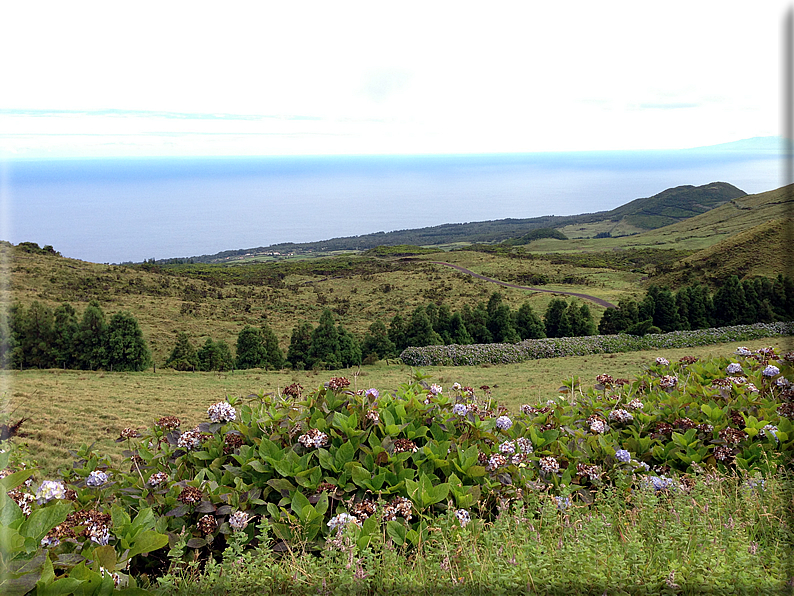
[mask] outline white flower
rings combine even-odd
[[[358,518],[347,513],[341,513],[327,521],[327,526],[332,529],[336,529],[340,533],[348,524],[352,523],[360,527],[362,524]]]
[[[240,531],[244,530],[247,526],[251,518],[246,512],[242,511],[235,511],[229,518],[228,522],[231,528],[236,531]]]
[[[442,386],[441,386],[437,384],[432,384],[430,387],[430,392],[434,395],[438,395],[442,393]]]
[[[465,527],[471,521],[471,517],[468,511],[464,509],[459,509],[455,511],[455,515],[459,522],[462,527]]]
[[[527,454],[533,452],[533,446],[530,439],[525,438],[521,437],[516,440],[517,446],[521,453]]]
[[[609,421],[624,422],[629,422],[633,420],[633,415],[624,409],[618,409],[610,411],[609,416]]]
[[[666,358],[662,357],[657,357],[656,360],[656,364],[662,366],[667,366],[671,363]]]
[[[178,447],[187,450],[194,450],[200,448],[201,444],[201,432],[196,426],[194,429],[185,432],[181,434],[177,442]]]
[[[644,404],[639,400],[639,399],[635,398],[628,402],[627,407],[630,409],[634,410],[638,410],[643,409]]]
[[[97,471],[95,470],[90,473],[86,480],[86,486],[95,487],[101,486],[107,482],[109,478],[107,474],[101,471]]]
[[[157,487],[161,485],[168,480],[168,475],[163,472],[154,472],[150,477],[148,481],[149,486],[153,487]]]
[[[455,391],[460,391],[462,388],[461,384],[457,382],[455,382],[454,384],[453,382],[452,389]]]
[[[507,416],[501,416],[496,419],[496,427],[501,430],[507,430],[511,427],[513,423],[511,419]]]
[[[727,367],[726,371],[730,374],[734,374],[743,372],[743,370],[741,364],[737,363],[730,363]]]
[[[61,499],[65,498],[66,492],[66,488],[64,483],[59,481],[54,481],[44,480],[40,486],[36,494],[36,499],[39,504],[43,504],[53,499]]]
[[[750,356],[752,355],[752,351],[750,351],[747,347],[741,346],[739,347],[738,347],[735,353],[738,355],[743,356]]]
[[[297,441],[307,448],[317,448],[325,446],[330,442],[327,434],[322,432],[317,429],[310,429],[307,433],[299,436]]]
[[[605,432],[606,426],[603,420],[599,419],[595,419],[590,422],[590,431],[597,434],[601,434]]]
[[[552,456],[547,456],[539,459],[539,466],[544,473],[556,473],[559,469],[559,464],[556,459]]]
[[[215,423],[224,422],[228,422],[236,420],[236,410],[227,402],[219,402],[208,407],[207,413],[211,421]]]

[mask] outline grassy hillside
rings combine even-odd
[[[138,319],[158,365],[165,361],[179,332],[186,331],[197,346],[208,336],[235,345],[238,332],[246,325],[259,325],[265,319],[276,333],[284,351],[288,346],[292,328],[305,320],[316,324],[324,308],[332,308],[338,321],[361,338],[375,318],[387,323],[397,312],[406,313],[429,302],[446,303],[454,310],[486,300],[497,289],[514,310],[528,299],[536,311],[542,313],[554,295],[500,287],[425,261],[445,260],[499,280],[516,282],[538,274],[549,281],[545,288],[584,292],[615,303],[626,293],[637,293],[640,274],[603,268],[584,268],[576,265],[538,260],[517,260],[505,256],[466,252],[435,253],[407,258],[350,256],[278,263],[264,263],[233,266],[185,265],[171,267],[103,265],[64,258],[57,255],[28,252],[8,245],[0,245],[0,262],[5,262],[12,288],[0,296],[3,305],[17,301],[28,306],[35,299],[54,308],[62,302],[70,302],[80,314],[91,299],[99,300],[107,316],[119,311],[129,311]],[[593,307],[594,317],[600,317],[599,308]]]

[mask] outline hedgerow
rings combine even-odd
[[[654,349],[686,348],[728,342],[741,342],[777,336],[794,335],[794,322],[774,322],[687,331],[678,331],[662,334],[650,334],[643,336],[635,336],[626,334],[536,339],[510,344],[440,345],[407,348],[399,356],[405,364],[414,367],[441,366],[468,366],[484,364],[513,364],[536,359],[636,351]]]

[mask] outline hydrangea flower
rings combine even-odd
[[[505,431],[510,429],[513,424],[512,420],[507,416],[504,415],[497,418],[495,423],[497,428]]]
[[[664,375],[660,380],[660,386],[664,388],[671,388],[676,386],[678,382],[678,378],[674,375]]]
[[[430,388],[430,392],[434,395],[438,395],[442,393],[442,386],[437,384],[431,384]]]
[[[247,526],[251,518],[246,512],[239,510],[230,515],[228,522],[231,528],[235,531],[240,531],[244,530]]]
[[[609,421],[624,422],[629,422],[633,420],[633,415],[624,409],[618,409],[610,411],[609,416]]]
[[[159,471],[152,474],[149,479],[148,483],[150,487],[155,488],[163,484],[168,480],[168,474]]]
[[[627,407],[628,408],[634,410],[638,410],[643,409],[644,405],[638,398],[635,398],[628,402]]]
[[[499,447],[499,451],[503,454],[507,454],[511,455],[516,452],[516,447],[514,441],[506,441],[501,443]]]
[[[664,475],[660,476],[651,476],[644,479],[644,486],[653,488],[655,492],[657,492],[675,487],[675,481],[671,478]]]
[[[65,498],[66,492],[66,488],[64,482],[56,481],[44,480],[40,486],[36,494],[36,501],[41,505],[53,499],[61,499]]]
[[[743,370],[741,364],[737,363],[730,363],[727,367],[726,369],[729,374],[735,374],[743,372]]]
[[[378,389],[374,388],[370,388],[368,389],[367,389],[364,395],[369,398],[378,399],[379,397],[379,393]]]
[[[340,533],[348,524],[352,523],[361,527],[361,523],[358,518],[347,513],[341,513],[331,518],[327,523],[327,526],[332,530],[336,529]]]
[[[41,546],[45,548],[53,548],[59,545],[60,541],[56,536],[46,535],[40,542]]]
[[[741,347],[738,347],[735,353],[738,355],[743,356],[750,356],[752,355],[752,351],[748,349],[748,348],[744,346],[739,346]]]
[[[227,402],[219,402],[208,407],[207,413],[211,421],[215,423],[226,422],[230,422],[236,420],[236,410]]]
[[[559,464],[556,459],[552,456],[547,456],[539,459],[539,466],[542,472],[547,473],[555,473],[559,471]]]
[[[453,382],[452,389],[455,391],[460,391],[462,388],[461,384],[457,382],[455,382],[454,384]]]
[[[615,458],[620,462],[624,463],[628,463],[631,459],[631,455],[629,451],[624,449],[617,449],[615,452]]]
[[[458,403],[453,406],[453,413],[459,416],[465,416],[468,412],[469,410],[467,405]]]
[[[571,505],[571,501],[570,497],[566,496],[556,496],[554,497],[558,511],[565,511]]]
[[[90,473],[86,480],[86,486],[93,487],[97,487],[101,486],[107,482],[109,478],[107,474],[101,471],[94,470]]]
[[[656,364],[662,366],[669,366],[669,360],[663,357],[657,357],[656,360]]]
[[[177,442],[178,447],[187,451],[199,449],[202,441],[201,432],[197,427],[181,434]]]
[[[455,515],[459,522],[463,528],[471,522],[471,517],[468,511],[464,509],[459,509],[455,511]]]
[[[771,424],[767,424],[759,433],[760,436],[765,437],[767,432],[778,442],[780,441],[776,434],[778,430],[777,426]]]
[[[307,433],[299,436],[297,441],[307,448],[317,448],[325,446],[329,443],[329,438],[327,434],[322,432],[317,429],[310,429]]]
[[[777,386],[783,388],[787,387],[792,384],[789,380],[782,376],[777,378],[775,382]]]
[[[773,365],[769,365],[762,371],[762,375],[766,377],[773,377],[779,374],[780,372],[779,368]]]
[[[531,440],[524,437],[521,437],[516,440],[516,444],[518,448],[521,453],[528,454],[533,452],[533,446]]]

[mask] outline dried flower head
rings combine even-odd
[[[405,452],[417,452],[418,448],[414,442],[408,439],[403,438],[399,438],[394,440],[394,454]]]
[[[218,526],[216,518],[212,515],[208,514],[200,518],[197,523],[197,527],[202,534],[206,535],[211,534],[216,530]]]
[[[717,445],[714,449],[713,453],[716,460],[726,464],[732,462],[735,456],[735,453],[733,449],[729,447],[721,445]]]
[[[657,365],[662,366],[669,366],[669,360],[663,357],[657,357],[655,361]]]
[[[350,513],[362,522],[375,513],[377,508],[376,504],[371,499],[365,499],[357,503],[352,504],[350,508]]]
[[[728,444],[737,444],[743,440],[747,436],[745,432],[741,430],[734,428],[730,427],[726,427],[719,432],[719,437]]]
[[[228,520],[229,526],[235,531],[243,531],[247,526],[252,517],[245,512],[239,510],[230,515]]]
[[[141,436],[138,430],[131,428],[127,427],[122,430],[120,434],[120,438],[127,439],[138,438]]]
[[[610,410],[608,418],[611,421],[622,423],[629,422],[633,421],[633,415],[624,409],[616,409],[611,411]]]
[[[244,443],[244,437],[240,433],[236,432],[228,432],[224,437],[224,454],[228,455],[232,453],[241,447]]]
[[[299,383],[292,383],[286,387],[283,391],[283,395],[292,397],[296,399],[300,398],[302,394],[303,388]]]
[[[608,374],[599,374],[596,378],[597,383],[606,386],[610,386],[614,383],[614,378]]]
[[[627,408],[633,410],[639,410],[643,409],[644,405],[638,398],[633,399],[627,403]]]
[[[591,432],[598,434],[604,433],[606,429],[606,424],[603,418],[597,415],[593,414],[587,418],[587,423],[589,427]]]
[[[679,359],[679,363],[686,365],[695,364],[698,360],[698,358],[693,356],[685,356]]]
[[[581,476],[588,477],[591,482],[601,478],[603,473],[601,469],[598,465],[593,464],[577,463],[577,473]]]
[[[678,378],[674,375],[665,375],[660,378],[659,383],[661,387],[666,388],[672,388],[676,386],[678,382]]]
[[[148,481],[148,485],[153,488],[159,487],[167,481],[169,477],[166,473],[158,471],[153,473],[150,477]]]
[[[196,426],[194,429],[185,432],[180,435],[177,442],[178,447],[187,451],[199,449],[201,446],[203,439],[201,431]]]
[[[337,391],[349,386],[350,382],[347,378],[343,377],[334,377],[327,383],[327,387],[333,391]]]
[[[36,498],[33,494],[21,491],[17,489],[13,489],[7,492],[7,496],[13,500],[20,508],[25,516],[29,516],[32,512],[31,505]]]
[[[164,430],[174,430],[180,427],[181,423],[178,417],[172,416],[164,416],[159,419],[156,424],[159,427]]]
[[[519,451],[524,454],[528,454],[533,452],[533,446],[531,440],[524,437],[521,437],[516,440],[516,445]]]
[[[383,517],[384,521],[391,521],[396,520],[397,516],[402,517],[408,521],[412,520],[412,503],[409,499],[398,496],[393,498],[391,502],[387,504],[383,507]]]
[[[498,454],[492,454],[489,459],[488,464],[486,467],[486,470],[491,471],[495,470],[508,464],[508,462],[504,455]]]
[[[559,464],[557,460],[552,456],[546,456],[539,459],[539,466],[542,472],[547,474],[551,473],[555,473],[559,471]]]
[[[203,493],[198,487],[186,486],[180,493],[177,498],[177,500],[183,503],[188,504],[195,504],[200,502],[203,498]]]

